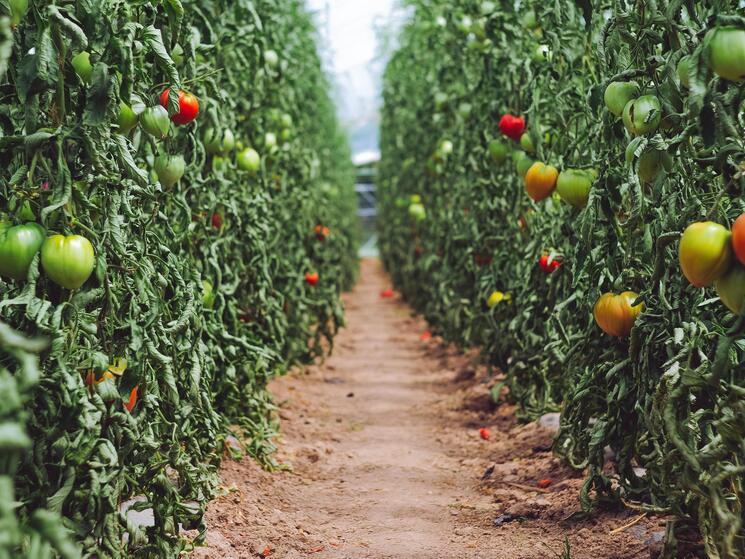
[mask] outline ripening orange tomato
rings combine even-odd
[[[597,324],[603,331],[612,336],[619,337],[625,337],[629,335],[637,317],[644,311],[644,303],[633,306],[632,305],[638,297],[637,293],[631,291],[627,291],[618,295],[611,293],[605,293],[599,298],[594,307],[594,316]]]
[[[525,186],[525,190],[532,199],[537,202],[549,197],[555,189],[559,173],[557,168],[540,162],[535,162],[528,170],[524,178]]]

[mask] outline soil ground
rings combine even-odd
[[[636,511],[603,512],[581,521],[569,517],[580,508],[577,498],[584,476],[553,458],[551,421],[519,425],[510,406],[493,407],[488,390],[496,379],[476,364],[475,354],[463,354],[426,335],[427,327],[398,297],[380,297],[389,282],[377,260],[364,260],[360,284],[346,298],[348,327],[338,336],[334,353],[324,364],[278,379],[271,386],[283,424],[277,459],[289,467],[288,471],[265,472],[251,459],[225,460],[221,473],[223,492],[209,507],[207,545],[191,555],[198,559],[241,559],[253,557],[339,559],[389,558],[454,559],[625,559],[654,557],[662,529],[659,518],[638,518]],[[479,428],[490,430],[488,441],[480,437]],[[540,480],[551,480],[546,488],[537,487]]]

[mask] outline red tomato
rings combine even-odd
[[[322,242],[328,237],[330,233],[330,228],[326,227],[319,224],[314,229],[317,240]]]
[[[548,487],[552,484],[552,480],[548,479],[542,479],[537,482],[538,487],[544,489]]]
[[[539,260],[539,265],[542,270],[548,274],[550,274],[557,270],[561,265],[561,263],[558,259],[554,258],[549,261],[549,254],[543,254]]]
[[[184,125],[193,121],[199,115],[199,108],[198,99],[193,95],[180,89],[178,93],[179,101],[179,112],[173,115],[171,119],[176,125]],[[160,103],[164,108],[168,109],[168,103],[170,88],[168,88],[161,94]]]
[[[391,289],[386,289],[381,292],[381,298],[393,298],[394,296],[394,291]]]
[[[499,124],[500,130],[503,134],[515,141],[519,141],[525,129],[525,119],[522,117],[518,117],[508,114],[502,117]]]
[[[490,431],[486,428],[481,428],[480,430],[479,428],[479,433],[480,437],[484,440],[488,440],[490,436]]]
[[[427,331],[426,331],[422,333],[420,337],[421,341],[426,341],[430,340],[432,336],[431,332]]]
[[[737,218],[732,227],[732,245],[737,259],[745,266],[745,212]]]
[[[220,229],[222,226],[223,220],[222,222],[222,217],[220,214],[216,213],[212,215],[211,220],[212,227],[215,229]]]
[[[127,411],[131,413],[136,404],[138,395],[138,385],[132,389],[128,402],[125,403],[124,406]]]
[[[319,274],[317,273],[306,273],[305,276],[305,282],[309,285],[313,286],[317,285],[317,284],[319,280]]]

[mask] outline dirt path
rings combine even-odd
[[[239,462],[226,460],[221,472],[224,494],[209,507],[207,547],[194,552],[193,558],[310,557],[334,559],[432,558],[535,559],[563,557],[566,535],[574,559],[650,558],[650,547],[659,536],[658,522],[647,519],[617,533],[610,531],[635,519],[633,512],[605,513],[583,522],[566,519],[579,508],[576,498],[583,476],[561,465],[550,453],[552,430],[537,424],[516,425],[510,406],[492,407],[487,388],[495,381],[468,356],[421,337],[427,326],[399,300],[380,297],[389,282],[374,259],[362,263],[361,283],[346,300],[348,326],[337,339],[337,351],[324,365],[274,381],[272,389],[280,410],[283,432],[278,458],[292,470],[268,474],[247,458]],[[489,441],[480,438],[478,428],[490,429]],[[536,487],[540,479],[552,482],[545,490]]]

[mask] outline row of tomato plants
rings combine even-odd
[[[141,0],[126,2],[11,0],[0,22],[0,157],[6,170],[0,182],[0,479],[3,505],[0,557],[174,557],[192,545],[182,530],[196,529],[202,538],[204,508],[216,489],[216,473],[230,432],[246,442],[247,451],[269,465],[276,423],[266,381],[295,364],[311,361],[329,350],[343,317],[338,295],[354,281],[356,271],[353,172],[345,139],[338,127],[317,53],[313,22],[301,0]],[[127,510],[148,510],[152,521],[140,526]]]
[[[671,555],[681,530],[696,529],[710,557],[743,556],[741,443],[745,428],[741,415],[745,364],[742,311],[745,294],[742,241],[744,129],[745,23],[739,2],[665,2],[597,1],[519,2],[411,0],[413,16],[385,73],[380,177],[381,247],[385,264],[405,296],[450,342],[481,346],[486,360],[504,371],[506,379],[493,387],[495,401],[506,396],[516,402],[523,420],[561,410],[561,425],[554,451],[588,475],[579,499],[585,509],[622,502],[637,509],[671,515],[665,546]]]

